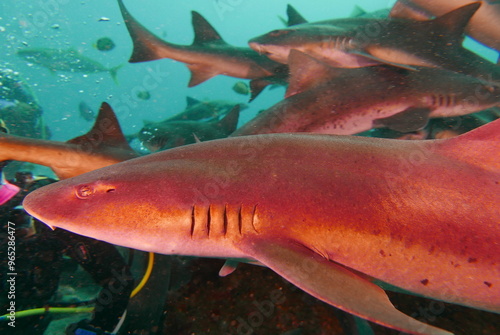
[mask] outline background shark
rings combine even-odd
[[[290,81],[285,100],[260,113],[252,120],[240,127],[232,136],[236,136],[269,133],[296,132],[308,132],[347,135],[359,133],[373,128],[386,127],[403,132],[415,131],[424,127],[430,118],[462,115],[479,111],[500,104],[500,87],[469,76],[441,69],[419,67],[417,71],[403,69],[386,65],[352,69],[333,68],[296,50],[291,50],[289,63],[291,74]],[[476,98],[475,92],[481,92],[481,99]]]
[[[500,78],[500,67],[463,48],[464,29],[472,16],[480,8],[480,3],[473,3],[453,10],[433,20],[421,21],[402,19],[380,19],[354,18],[333,20],[295,25],[285,29],[276,30],[250,40],[249,45],[254,49],[276,61],[286,64],[290,50],[299,50],[333,66],[351,68],[374,65],[383,63],[410,69],[414,66],[422,66],[442,68],[499,82]]]
[[[237,104],[232,110],[219,120],[207,121],[192,121],[188,120],[170,121],[166,120],[161,122],[146,124],[138,134],[138,138],[146,148],[152,152],[158,151],[194,143],[198,141],[204,141],[228,137],[232,133],[236,130],[240,109]]]
[[[500,312],[500,251],[498,241],[500,237],[499,187],[500,169],[500,119],[457,138],[439,141],[404,141],[357,137],[285,134],[250,136],[211,141],[176,148],[114,165],[44,187],[28,195],[23,203],[26,211],[47,224],[120,245],[158,253],[254,260],[267,266],[311,295],[351,313],[392,328],[414,334],[447,334],[451,333],[421,323],[395,310],[382,289],[372,283],[373,278],[421,295],[494,312]],[[411,161],[416,152],[423,158],[417,162]],[[49,198],[52,206],[45,206]]]
[[[265,57],[246,47],[235,47],[226,43],[215,29],[197,12],[192,11],[192,20],[195,36],[193,44],[189,46],[177,45],[162,40],[150,32],[131,15],[124,6],[123,1],[119,0],[120,9],[134,44],[134,50],[129,62],[133,63],[168,58],[186,63],[191,72],[191,78],[188,86],[193,87],[219,74],[240,78],[255,79],[272,76],[282,71],[283,66]]]
[[[65,143],[54,141],[33,139],[0,133],[0,161],[15,160],[43,165],[51,168],[60,179],[68,178],[106,166],[127,160],[138,156],[128,144],[122,132],[116,116],[108,103],[103,103],[92,129],[86,134],[75,138]]]

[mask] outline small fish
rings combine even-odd
[[[99,39],[98,39],[95,44],[94,47],[100,51],[109,51],[114,49],[116,45],[112,39],[107,37],[103,37]]]
[[[87,121],[91,121],[95,120],[96,116],[96,114],[94,111],[86,102],[82,101],[79,104],[79,113],[82,118]]]
[[[245,83],[240,81],[240,82],[235,83],[233,87],[231,88],[237,93],[243,95],[247,95],[250,93],[250,89],[248,85]]]
[[[149,91],[145,90],[140,90],[142,91],[137,92],[136,96],[141,100],[149,100],[151,97],[151,93]]]
[[[101,64],[89,58],[84,56],[79,52],[73,48],[65,49],[37,48],[26,49],[17,50],[17,55],[29,62],[37,64],[47,68],[53,72],[59,71],[66,72],[96,73],[103,72],[109,72],[113,80],[117,83],[117,71],[123,66],[121,65],[111,68],[106,68]]]

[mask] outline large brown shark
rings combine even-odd
[[[195,34],[193,45],[176,45],[162,40],[149,31],[134,18],[124,6],[123,1],[119,0],[120,9],[134,45],[133,53],[129,61],[131,63],[148,61],[165,58],[169,58],[186,64],[191,72],[191,78],[188,86],[191,87],[199,84],[217,75],[225,75],[239,78],[256,79],[272,76],[283,72],[282,65],[271,60],[247,47],[237,47],[227,44],[213,27],[197,12],[192,11],[192,21]]]
[[[297,50],[291,50],[289,64],[291,72],[290,81],[285,100],[260,113],[253,119],[238,129],[232,136],[272,133],[297,132],[308,132],[344,135],[354,134],[374,128],[385,127],[404,132],[417,130],[425,126],[429,118],[455,116],[479,111],[500,104],[500,86],[492,85],[479,79],[443,69],[420,67],[415,71],[384,65],[352,69],[333,68]]]
[[[463,135],[449,140],[405,141],[351,136],[280,134],[247,136],[203,142],[167,150],[100,169],[38,189],[26,197],[23,208],[48,225],[123,246],[157,253],[229,258],[260,262],[308,293],[332,305],[371,321],[412,334],[443,335],[451,333],[422,323],[396,310],[383,291],[373,281],[380,281],[423,296],[493,312],[500,313],[500,184],[500,119]]]
[[[146,148],[152,152],[158,151],[194,143],[198,141],[205,141],[227,137],[236,130],[240,109],[238,104],[232,110],[219,120],[215,120],[206,122],[202,121],[180,120],[172,121],[168,120],[160,122],[149,123],[144,126],[138,134],[138,138]]]
[[[14,160],[38,164],[50,167],[60,179],[68,178],[106,166],[127,160],[138,156],[125,140],[116,116],[111,108],[107,103],[103,103],[92,129],[86,134],[75,138],[65,143],[55,141],[34,139],[0,133],[0,161]]]
[[[333,66],[353,68],[384,63],[410,69],[414,66],[421,66],[442,68],[483,78],[492,81],[500,81],[500,67],[462,47],[465,27],[474,13],[478,10],[481,4],[476,2],[456,9],[433,20],[421,21],[402,19],[389,19],[351,18],[296,25],[283,29],[276,30],[250,40],[249,44],[254,49],[281,63],[287,64],[290,50],[294,49],[304,52]]]
[[[498,23],[500,20],[500,1],[487,1],[481,1],[481,6],[471,19],[465,30],[468,35],[492,48],[500,51],[500,30]],[[417,19],[424,20],[434,16],[442,15],[456,8],[470,3],[470,0],[456,0],[452,1],[444,0],[398,0],[390,13],[391,17]]]

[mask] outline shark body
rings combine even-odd
[[[139,139],[146,148],[153,152],[193,143],[197,141],[205,141],[227,137],[236,130],[239,117],[239,106],[237,105],[232,110],[219,120],[205,121],[179,120],[158,122],[146,124],[141,130],[138,135]]]
[[[103,103],[92,129],[86,134],[75,138],[67,142],[62,142],[34,139],[0,133],[0,161],[14,160],[38,164],[50,167],[60,179],[68,178],[106,166],[118,163],[138,156],[128,144],[123,135],[115,114],[107,103]]]
[[[386,65],[349,69],[333,68],[296,50],[291,50],[289,64],[291,73],[287,93],[287,98],[261,113],[238,129],[230,136],[292,132],[307,132],[346,135],[354,134],[374,128],[386,127],[402,132],[414,131],[423,128],[430,118],[462,115],[479,111],[495,106],[500,103],[500,87],[473,77],[446,70],[423,67],[418,67],[416,71],[408,70]]]
[[[410,69],[415,66],[421,66],[441,68],[494,81],[500,82],[500,67],[462,47],[465,27],[474,13],[479,9],[481,3],[472,3],[447,13],[433,20],[420,21],[394,18],[381,19],[361,18],[352,18],[322,21],[322,22],[299,24],[283,29],[276,30],[250,40],[249,45],[254,49],[276,61],[286,64],[291,49],[299,50],[332,66],[352,68],[376,65],[383,63]]]
[[[494,312],[500,312],[500,209],[500,119],[463,135],[449,140],[406,141],[344,136],[281,134],[246,136],[205,142],[176,148],[110,166],[36,190],[25,198],[24,207],[29,213],[49,225],[123,246],[160,253],[243,259],[262,263],[311,295],[351,313],[386,326],[414,334],[451,334],[446,331],[421,323],[396,310],[382,289],[372,283],[376,279],[424,296]]]
[[[134,50],[129,62],[133,63],[168,58],[185,63],[191,71],[191,77],[188,87],[195,86],[217,75],[225,75],[238,78],[257,79],[269,77],[286,72],[281,64],[275,62],[247,47],[237,47],[227,44],[213,27],[198,13],[193,11],[192,16],[193,27],[195,31],[195,38],[192,45],[176,45],[162,40],[150,32],[131,15],[120,0],[119,3],[122,14],[134,44]]]

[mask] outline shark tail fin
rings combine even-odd
[[[131,15],[124,5],[122,0],[119,0],[118,3],[125,23],[133,42],[133,51],[128,63],[133,63],[149,61],[158,59],[167,58],[163,55],[159,55],[155,50],[160,49],[163,51],[167,50],[172,45],[165,41],[164,41],[149,31]]]
[[[439,145],[443,155],[450,156],[454,158],[482,168],[491,171],[500,172],[500,118],[494,121],[454,138],[443,140]]]
[[[110,68],[109,70],[111,77],[113,81],[116,85],[120,85],[119,84],[117,77],[117,71],[123,67],[123,64],[115,67]]]
[[[100,108],[99,113],[91,130],[86,134],[72,139],[66,142],[72,144],[81,145],[82,150],[93,150],[98,151],[108,147],[118,148],[131,152],[131,157],[129,158],[135,157],[135,152],[129,145],[122,131],[116,115],[109,104],[105,102],[103,102]]]

